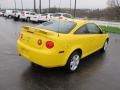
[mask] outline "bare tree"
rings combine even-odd
[[[34,10],[36,13],[36,0],[34,0]]]
[[[108,0],[107,5],[108,3],[108,7],[120,7],[120,0]]]
[[[108,0],[107,5],[108,3],[108,8],[106,10],[107,13],[106,14],[107,17],[113,20],[120,20],[120,0]]]

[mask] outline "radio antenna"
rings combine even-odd
[[[58,36],[59,38],[60,26],[60,19],[59,17],[58,29]],[[59,5],[59,12],[60,12],[61,0],[60,0]]]

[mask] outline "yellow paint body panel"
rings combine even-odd
[[[41,66],[49,68],[56,67],[65,66],[69,57],[72,53],[74,51],[77,49],[81,49],[82,50],[82,54],[81,58],[83,58],[93,53],[102,48],[107,38],[109,37],[108,34],[74,34],[75,31],[82,26],[90,22],[87,21],[73,20],[71,21],[73,21],[77,23],[77,24],[73,30],[67,34],[62,34],[60,33],[58,38],[58,33],[46,30],[44,30],[40,29],[41,32],[36,31],[40,28],[30,27],[28,28],[31,29],[32,33],[26,32],[28,31],[24,28],[22,28],[21,32],[23,35],[22,40],[20,37],[17,41],[17,48],[19,53],[30,61]],[[51,49],[46,48],[46,41],[53,41],[54,43],[54,47]],[[37,43],[38,39],[41,39],[42,41],[42,45],[39,46]],[[64,53],[59,53],[62,52]]]

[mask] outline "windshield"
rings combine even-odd
[[[30,15],[35,15],[35,13],[30,13]]]
[[[47,16],[49,14],[43,14],[40,16]]]
[[[69,21],[57,20],[51,20],[53,21],[49,21],[44,23],[37,26],[39,28],[48,30],[53,31],[59,33],[57,32],[62,33],[68,33],[69,32],[75,27],[76,23],[74,22]]]

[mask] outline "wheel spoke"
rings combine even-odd
[[[79,64],[80,57],[78,56],[80,55],[76,55],[72,57],[74,58],[71,59],[70,67],[72,71],[76,70]]]

